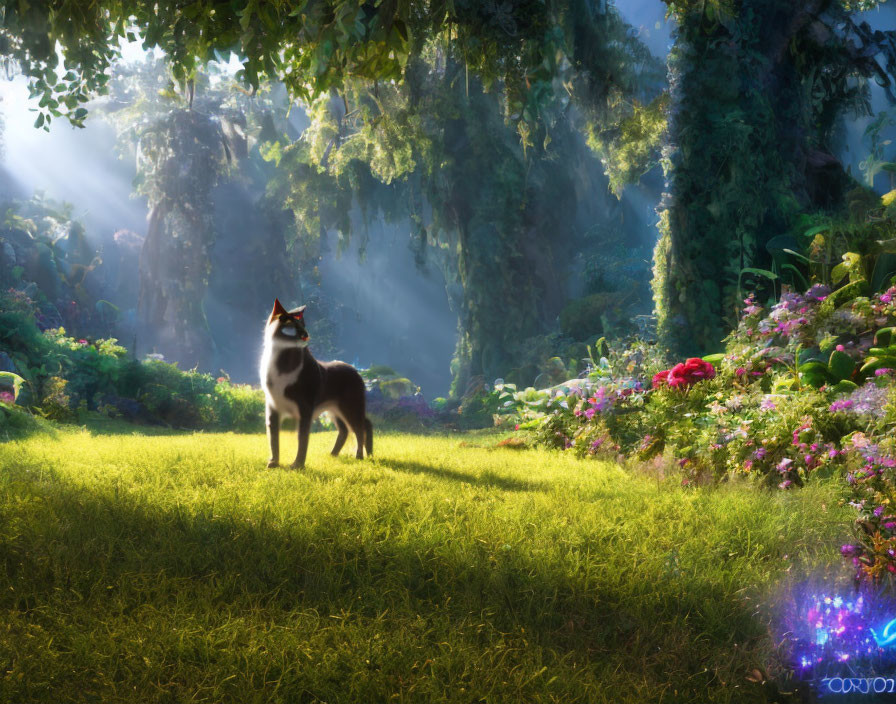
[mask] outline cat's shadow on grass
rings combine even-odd
[[[360,460],[348,454],[342,454],[332,460],[343,466],[348,470],[380,470],[387,469],[399,472],[424,475],[459,482],[468,485],[514,492],[525,492],[546,491],[550,489],[550,484],[544,482],[523,480],[502,476],[490,471],[480,473],[466,472],[439,466],[417,460],[413,461],[395,459],[382,455]],[[341,477],[341,475],[316,468],[312,459],[304,470],[300,470],[321,481],[331,481]],[[384,477],[368,474],[361,477],[367,481],[372,482],[378,481]],[[359,477],[352,477],[356,482]]]
[[[410,461],[387,458],[383,458],[377,461],[377,466],[407,473],[422,474],[472,485],[516,492],[543,491],[549,488],[547,484],[535,481],[527,481],[506,477],[487,471],[480,474],[459,471],[418,461]]]

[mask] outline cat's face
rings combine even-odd
[[[303,316],[306,306],[302,306],[289,312],[280,304],[279,300],[275,300],[275,305],[268,322],[268,332],[275,340],[293,343],[301,348],[307,346],[309,337],[304,321]]]

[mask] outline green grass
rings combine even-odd
[[[378,434],[373,462],[327,456],[335,434],[313,434],[307,470],[265,469],[266,441],[262,435],[95,433],[63,430],[0,444],[0,702],[365,702],[480,701],[537,702],[762,702],[762,689],[745,681],[748,670],[767,662],[774,648],[764,610],[780,585],[796,574],[840,562],[835,546],[849,533],[850,510],[837,506],[838,482],[821,482],[800,491],[768,493],[743,484],[684,490],[676,482],[561,453],[495,448],[492,436],[423,436]],[[284,459],[296,448],[284,432]]]

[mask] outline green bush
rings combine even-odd
[[[226,377],[217,378],[194,370],[180,370],[177,365],[154,359],[137,361],[113,339],[91,341],[69,337],[62,328],[41,332],[35,324],[34,307],[21,293],[0,295],[0,350],[10,356],[23,380],[20,402],[43,417],[62,422],[75,422],[82,411],[96,411],[109,416],[179,428],[253,430],[263,427],[264,399],[262,391],[247,385],[232,384]]]

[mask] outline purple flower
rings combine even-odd
[[[848,400],[852,405],[847,409],[855,415],[868,416],[878,419],[882,419],[885,415],[885,407],[887,402],[888,390],[886,387],[879,387],[873,382],[868,382],[863,386],[850,394]]]
[[[859,551],[858,547],[854,545],[848,544],[843,544],[840,549],[841,554],[845,557],[851,557],[857,555]]]
[[[775,403],[773,399],[769,397],[763,399],[760,405],[760,410],[765,411],[770,410],[774,410],[777,408]]]
[[[852,400],[846,399],[838,399],[831,404],[829,410],[833,413],[849,410],[853,407],[854,403]]]
[[[875,376],[878,377],[885,376],[893,373],[893,370],[889,368],[880,368],[875,371]]]
[[[0,391],[0,402],[11,404],[15,404],[15,397],[13,392],[7,391]]]
[[[806,293],[806,298],[818,301],[823,301],[830,295],[831,289],[827,286],[823,284],[814,284]]]

